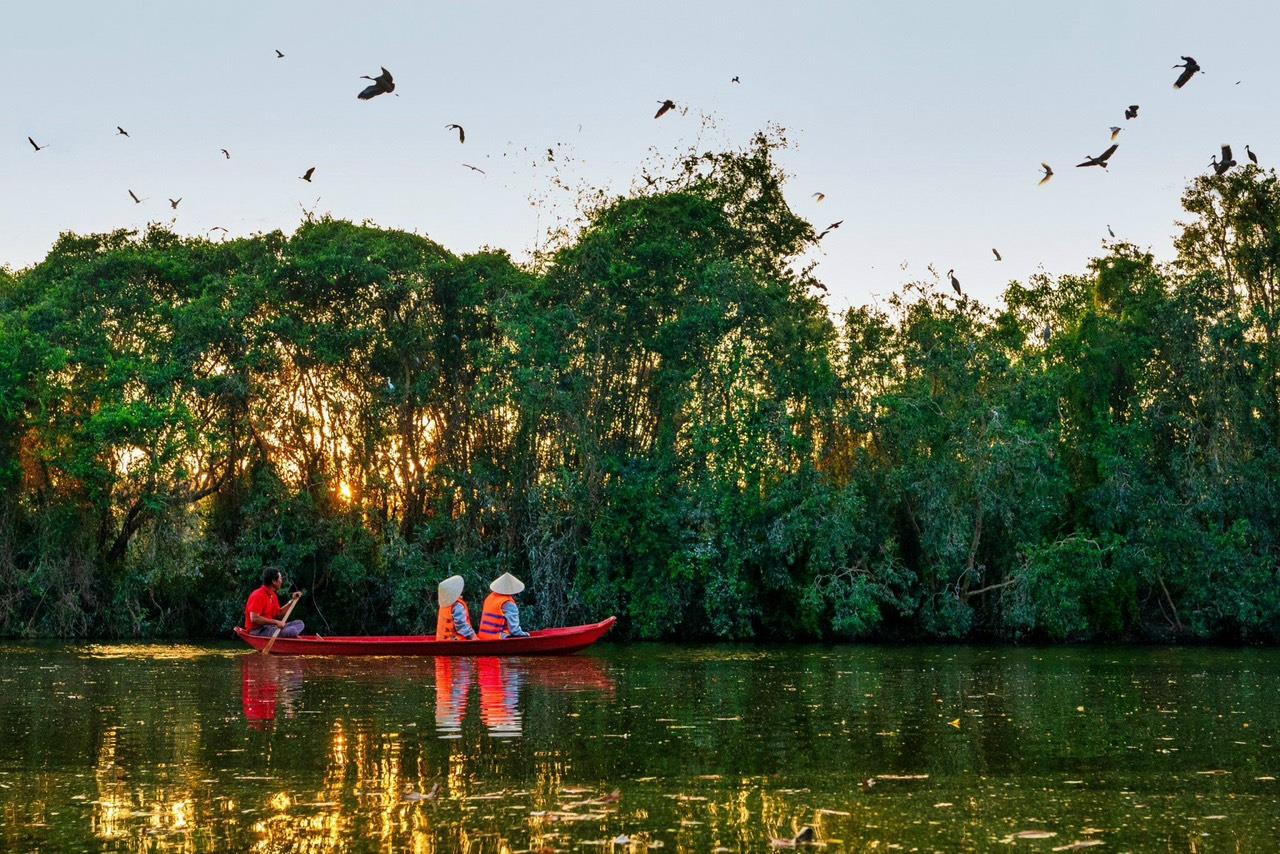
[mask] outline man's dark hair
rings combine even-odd
[[[262,579],[263,586],[270,586],[280,574],[280,570],[276,568],[268,568],[263,570]]]

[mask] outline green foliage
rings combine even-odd
[[[11,635],[216,635],[239,622],[242,600],[267,565],[307,590],[307,621],[330,632],[432,631],[437,581],[459,572],[476,610],[491,577],[511,570],[529,583],[521,605],[534,628],[618,616],[627,636],[734,639],[974,637],[1063,640],[1130,637],[1280,639],[1280,284],[1280,182],[1252,166],[1191,184],[1176,262],[1165,267],[1132,245],[1114,244],[1081,275],[1012,282],[997,309],[914,282],[881,307],[852,308],[833,323],[802,260],[815,231],[789,209],[774,152],[786,141],[771,131],[739,151],[690,155],[652,192],[595,201],[577,231],[528,268],[493,250],[460,257],[420,236],[328,219],[307,221],[290,237],[275,232],[217,244],[164,231],[62,237],[40,265],[0,275],[0,633]]]

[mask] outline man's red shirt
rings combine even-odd
[[[245,631],[252,631],[255,627],[250,616],[252,612],[267,619],[276,619],[281,611],[281,607],[275,590],[264,585],[252,592],[247,601],[245,608]]]

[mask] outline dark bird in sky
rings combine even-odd
[[[1040,181],[1039,180],[1038,185],[1042,185],[1050,181],[1054,173],[1049,164],[1042,162],[1041,166],[1044,174]]]
[[[372,84],[363,89],[358,95],[358,99],[367,100],[382,94],[393,92],[396,87],[391,74],[386,68],[382,66],[381,74],[376,77],[362,75],[361,79],[372,80]]]
[[[1237,164],[1232,155],[1232,151],[1229,145],[1225,144],[1221,146],[1221,161],[1216,154],[1210,161],[1216,175],[1224,175],[1229,169]]]
[[[129,138],[129,134],[126,130],[119,126],[117,126],[117,135],[121,135]]]
[[[816,192],[812,194],[812,196],[816,202],[822,202],[825,198],[825,194],[821,192]]]
[[[27,138],[29,142],[32,146],[36,152],[48,147],[47,144],[43,146],[37,144],[32,137],[28,136]]]
[[[465,143],[465,130],[461,125],[454,123],[444,126],[448,129],[456,129],[458,133],[459,143]]]
[[[1113,142],[1119,134],[1121,132],[1122,128],[1118,126],[1113,126],[1109,129],[1111,134],[1110,138]]]
[[[1191,56],[1181,56],[1185,63],[1172,67],[1184,69],[1172,86],[1180,90],[1192,77],[1196,73],[1202,70],[1199,65]]]
[[[740,84],[740,80],[739,76],[735,76],[731,79],[731,83],[736,83]]]
[[[1105,169],[1107,166],[1107,162],[1117,149],[1119,144],[1113,144],[1101,154],[1097,156],[1087,156],[1086,161],[1076,165],[1078,167],[1099,166]]]
[[[172,209],[176,210],[182,199],[180,196],[178,199],[168,199]]]
[[[1133,119],[1137,117],[1139,109],[1139,105],[1134,104],[1129,106],[1124,112],[1126,120]]]
[[[224,233],[228,233],[228,229],[226,227],[218,226],[214,226],[208,230],[210,233],[216,231],[220,231]]]
[[[675,102],[667,98],[666,100],[659,102],[661,106],[654,116],[655,119],[662,117],[666,113],[670,110],[675,108],[676,106]]]
[[[223,153],[225,159],[230,159],[230,151],[224,148],[219,150]]]
[[[135,193],[129,188],[128,193],[129,195],[136,204],[140,204],[144,199],[137,197]]]
[[[462,163],[462,165],[469,169],[482,174],[487,174],[484,170],[478,167],[466,163]]]
[[[284,55],[280,50],[276,49],[275,50],[276,58],[281,59],[285,57],[285,53]]]
[[[998,250],[993,247],[992,250],[993,253],[997,262],[1002,261],[1002,257]]]
[[[1259,165],[1259,162],[1256,153],[1252,152],[1249,145],[1247,143],[1245,149],[1248,159],[1255,165]]]
[[[959,281],[954,274],[954,269],[950,269],[948,272],[948,276],[952,287],[959,296],[963,296]]]
[[[820,240],[833,230],[837,229],[843,224],[843,220],[832,223],[817,236],[816,240]]]
[[[300,178],[300,179],[310,183],[312,179],[313,174],[316,168],[317,167],[313,166],[308,168]]]
[[[1108,223],[1107,225],[1107,229],[1109,234],[1113,240],[1116,236],[1112,228]]]

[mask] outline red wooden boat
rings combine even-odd
[[[277,638],[271,649],[270,655],[389,656],[429,656],[562,655],[583,649],[593,644],[608,632],[616,622],[616,617],[610,617],[596,624],[533,631],[528,638],[509,638],[500,640],[452,641],[437,641],[434,635],[404,636],[329,636],[303,635],[296,638]],[[261,651],[271,638],[251,635],[240,626],[234,632],[251,647]]]

